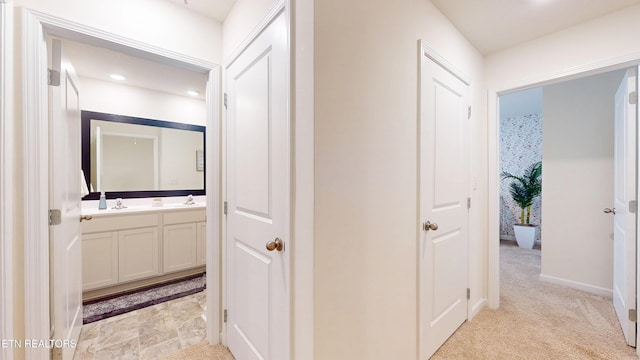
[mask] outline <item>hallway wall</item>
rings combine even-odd
[[[486,155],[483,91],[482,57],[453,26],[429,1],[417,0],[372,3],[366,0],[324,0],[315,2],[315,244],[314,252],[315,280],[315,356],[316,360],[339,359],[417,359],[417,253],[420,221],[417,217],[417,99],[418,39],[422,39],[471,79],[471,177],[470,193],[473,203],[470,214],[470,270],[471,304],[478,309],[486,296],[485,259]]]

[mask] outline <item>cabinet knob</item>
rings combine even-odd
[[[80,222],[85,221],[92,220],[92,216],[88,215],[83,215],[85,216],[80,216]]]

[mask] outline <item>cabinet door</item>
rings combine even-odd
[[[82,277],[83,291],[94,289],[117,284],[118,280],[118,241],[117,232],[102,232],[104,233],[86,234],[82,236]]]
[[[168,225],[164,226],[163,241],[164,246],[163,250],[164,258],[163,269],[165,273],[187,269],[197,266],[197,244],[196,223],[185,223],[187,224]]]
[[[125,230],[118,232],[119,260],[119,278],[120,282],[135,280],[154,276],[159,274],[159,247],[158,230],[156,226],[152,228],[143,228],[139,229]]]
[[[206,265],[206,222],[198,222],[197,225],[197,265]]]

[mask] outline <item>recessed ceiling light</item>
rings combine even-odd
[[[122,75],[118,74],[117,74],[112,74],[111,73],[110,78],[114,80],[123,81],[127,79]]]
[[[193,96],[194,96],[194,97],[199,95],[199,92],[197,91],[192,90],[188,90],[187,93],[188,95]]]

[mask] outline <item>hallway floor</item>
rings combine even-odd
[[[557,359],[569,360],[600,359],[620,360],[625,359],[637,359],[634,348],[627,346],[613,309],[612,299],[562,286],[540,281],[540,250],[523,249],[516,246],[502,244],[500,248],[500,283],[501,287],[500,308],[496,310],[485,308],[472,320],[464,323],[435,354],[432,359],[512,360]]]
[[[206,336],[206,323],[204,319],[205,299],[205,291],[195,294],[92,323],[83,326],[74,360],[147,360],[156,359],[167,356],[205,340]]]

